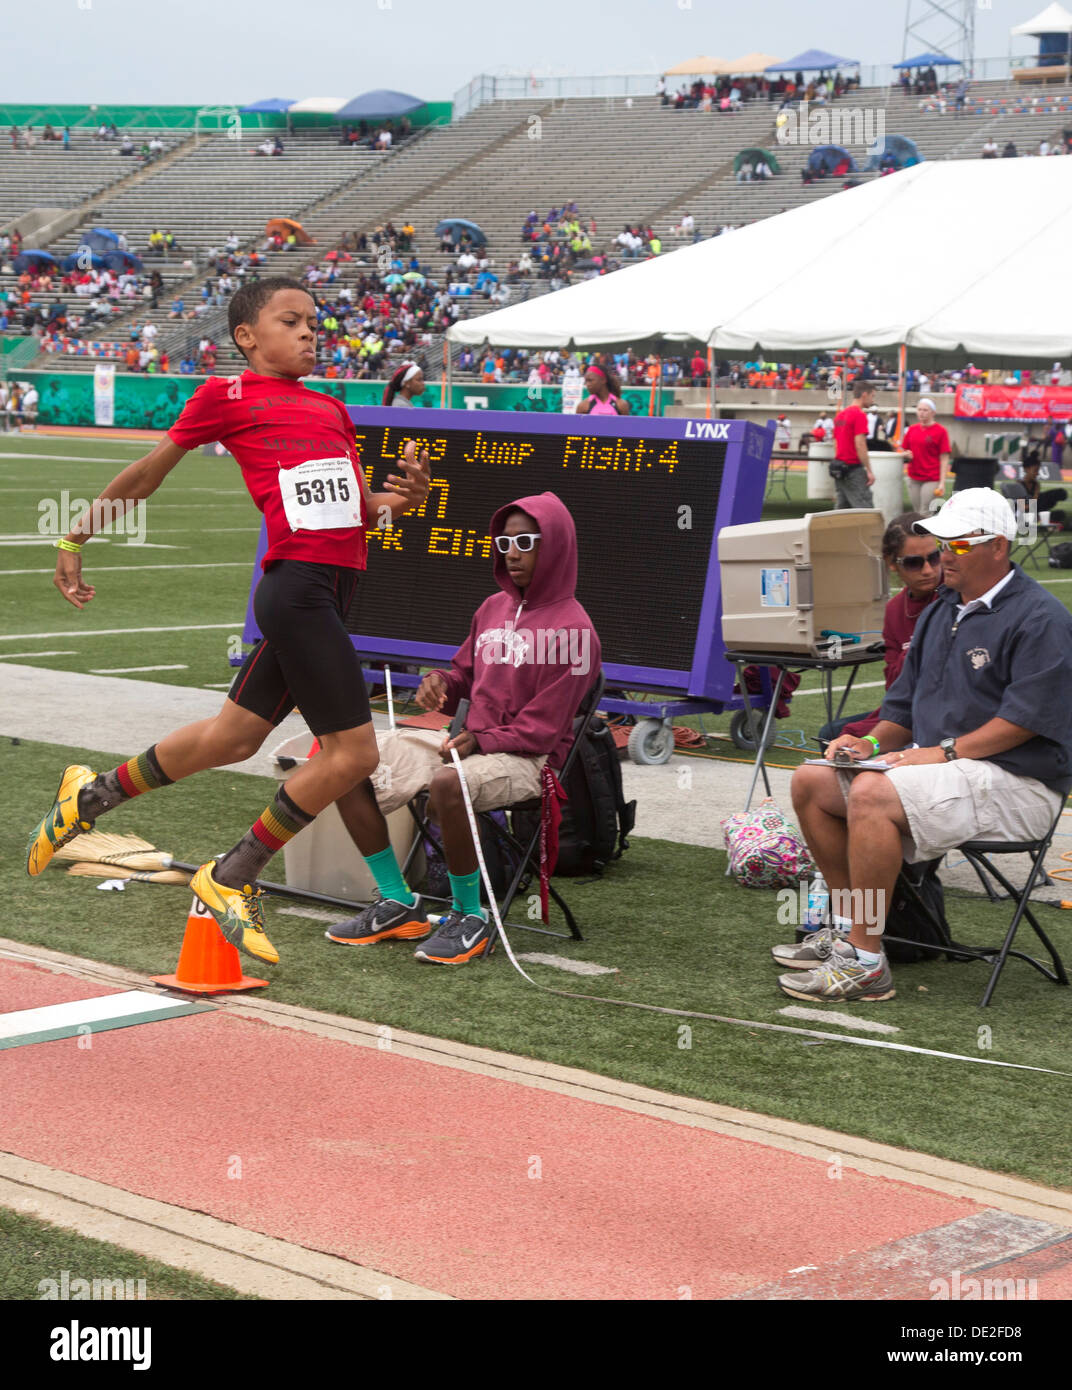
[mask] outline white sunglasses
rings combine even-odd
[[[513,536],[498,536],[494,538],[495,545],[501,554],[506,555],[511,548],[511,544],[515,544],[518,551],[522,553],[526,553],[534,549],[535,543],[541,539],[541,533],[523,533]]]

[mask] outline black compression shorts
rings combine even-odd
[[[361,572],[349,568],[285,559],[272,564],[257,585],[253,602],[254,616],[263,635],[244,662],[229,691],[231,701],[277,726],[296,706],[317,737],[370,723],[371,711],[359,659],[344,624]]]

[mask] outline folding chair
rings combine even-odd
[[[1017,554],[1023,551],[1021,563],[1025,564],[1039,549],[1044,549],[1048,560],[1052,553],[1051,536],[1055,533],[1060,532],[1062,528],[1052,523],[1044,523],[1036,519],[1036,527],[1034,539],[1029,534],[1027,538],[1017,540],[1016,547]],[[1002,494],[1015,511],[1017,502],[1027,504],[1030,500],[1023,484],[1018,482],[1001,484]]]
[[[936,945],[917,941],[908,943],[920,949],[951,954],[961,958],[983,959],[992,962],[992,970],[981,1001],[981,1008],[989,1005],[999,977],[1009,956],[1025,960],[1052,982],[1068,986],[1069,980],[1058,952],[1038,922],[1030,906],[1030,893],[1044,875],[1043,861],[1060,821],[1064,806],[1063,801],[1048,831],[1038,840],[1012,842],[973,840],[956,847],[972,865],[983,884],[989,888],[986,876],[990,874],[1016,904],[1012,919],[1000,947],[969,947],[953,941],[944,923],[937,918],[919,894],[910,877],[902,872],[897,885],[927,917],[935,927],[940,943]],[[1031,858],[1031,867],[1025,884],[1019,891],[992,862],[990,856],[1027,852]],[[1012,947],[1020,922],[1025,916],[1049,955],[1053,965],[1052,971],[1039,960]],[[890,940],[901,941],[905,940],[891,935]]]
[[[495,819],[492,811],[475,812],[478,825],[488,829],[517,860],[511,880],[498,905],[501,920],[512,929],[533,932],[562,939],[584,940],[568,905],[551,880],[548,885],[550,897],[562,911],[569,929],[567,933],[528,923],[507,923],[506,919],[513,901],[539,871],[540,822],[542,802],[537,798],[494,810],[509,813],[510,829],[506,829]],[[573,737],[561,768],[555,771],[563,784],[579,751],[581,739],[598,707],[604,691],[605,679],[601,669],[580,705],[573,722]],[[419,847],[430,845],[439,853],[439,846],[432,836],[425,803],[419,810],[414,800],[409,803],[409,810],[418,828],[418,834],[407,855],[402,871],[406,875]],[[485,958],[494,948],[497,931],[492,923],[493,933]],[[530,819],[533,830],[522,829],[519,823]],[[425,895],[429,901],[446,902],[446,899]]]

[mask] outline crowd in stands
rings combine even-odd
[[[412,125],[408,118],[404,116],[397,122],[390,118],[373,125],[362,119],[357,125],[347,124],[343,126],[339,143],[346,146],[385,151],[391,149],[395,143],[402,143],[412,134]]]
[[[1072,155],[1072,127],[1062,131],[1060,140],[1051,141],[1045,138],[1040,141],[1036,153],[1040,157]],[[981,153],[981,158],[1018,158],[1019,152],[1011,138],[999,152],[997,143],[991,136],[984,142]]]
[[[793,78],[783,75],[772,80],[762,75],[721,76],[713,80],[698,78],[689,85],[683,83],[676,93],[670,93],[665,78],[659,77],[655,92],[665,106],[672,106],[676,109],[699,109],[703,111],[737,112],[747,103],[759,100],[782,104],[802,99],[812,104],[819,104],[836,99],[852,87],[860,85],[858,77],[848,77],[839,71],[831,76],[822,70],[817,77],[806,79],[803,73],[798,71]]]

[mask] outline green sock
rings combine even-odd
[[[398,901],[405,905],[411,905],[416,901],[416,897],[409,889],[404,879],[392,846],[388,846],[384,851],[366,857],[366,863],[374,878],[383,898]]]
[[[481,907],[480,898],[481,877],[478,870],[472,874],[460,876],[448,872],[448,876],[453,896],[453,908],[465,915],[476,915],[487,921],[487,915]]]

